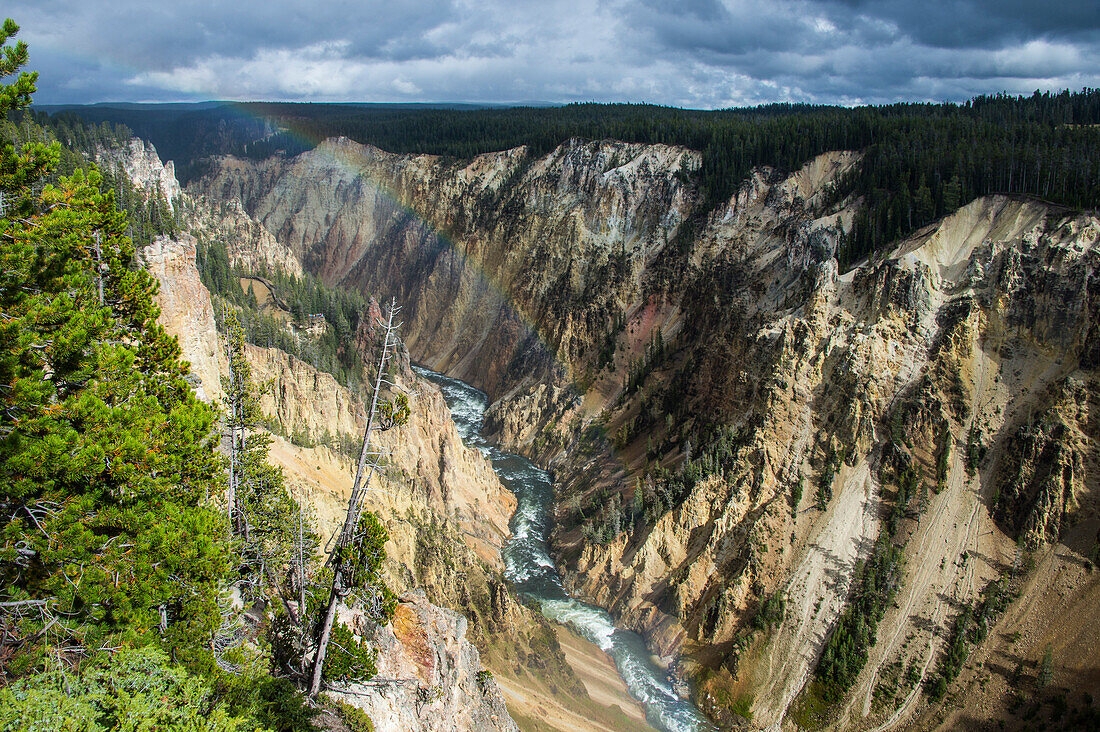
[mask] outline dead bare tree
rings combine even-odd
[[[371,438],[374,431],[385,431],[404,423],[408,416],[407,401],[400,395],[392,402],[381,400],[383,385],[395,386],[385,379],[386,368],[398,345],[396,333],[400,325],[393,320],[400,310],[393,299],[383,322],[379,319],[377,323],[383,330],[383,342],[356,473],[348,503],[345,520],[327,561],[333,568],[333,578],[313,664],[309,695],[314,698],[320,690],[325,659],[339,602],[354,588],[355,566],[348,561],[349,551],[361,538],[358,533],[364,495],[374,474],[380,468],[381,448],[372,449]]]
[[[238,394],[236,359],[233,348],[233,337],[232,328],[239,325],[235,317],[231,316],[227,303],[223,311],[223,319],[227,333],[225,354],[228,366],[228,380],[223,386],[227,394],[226,405],[228,411],[226,424],[229,446],[229,464],[227,494],[227,516],[231,530],[235,527],[235,519],[239,473],[237,462],[239,447],[238,437],[243,437],[243,429],[239,429],[241,418],[240,400],[235,398]]]

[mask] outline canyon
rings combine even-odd
[[[1094,407],[1100,351],[1097,243],[1100,219],[1023,197],[983,197],[843,272],[835,253],[861,205],[860,199],[832,200],[832,186],[862,160],[854,151],[823,154],[792,173],[758,167],[727,202],[708,212],[695,179],[701,156],[688,148],[573,139],[538,158],[520,148],[463,159],[391,154],[340,137],[293,158],[221,158],[183,193],[159,183],[201,236],[225,236],[237,264],[317,274],[328,285],[402,303],[406,349],[397,378],[414,399],[415,420],[387,444],[394,466],[370,501],[391,532],[389,575],[398,593],[426,592],[408,611],[423,618],[428,600],[466,615],[480,655],[514,697],[537,687],[547,704],[586,689],[545,619],[512,597],[499,572],[513,501],[480,453],[463,445],[437,389],[412,373],[409,360],[478,386],[489,398],[486,437],[552,471],[556,493],[551,548],[567,589],[640,634],[697,704],[721,725],[774,729],[821,726],[851,729],[929,728],[1014,719],[1020,669],[1036,668],[1048,647],[1057,660],[1053,676],[1073,702],[1100,693],[1094,635],[1100,587],[1093,572],[1098,533]],[[159,280],[166,328],[178,335],[205,399],[219,399],[222,364],[212,309],[194,267],[194,241],[184,235],[145,249],[144,260]],[[263,407],[286,431],[353,433],[363,427],[363,405],[329,376],[277,350],[249,347],[256,374],[273,382]],[[888,544],[904,556],[860,671],[826,719],[815,719],[817,664],[874,557]],[[325,446],[304,447],[277,436],[272,453],[324,529],[335,526],[348,480],[348,459]],[[996,581],[1018,594],[940,700],[925,692],[946,653],[956,618]],[[445,719],[464,705],[489,704],[475,719],[500,718],[499,691],[478,702],[467,683],[478,662],[464,646],[451,653],[463,663]],[[162,179],[147,146],[130,146],[135,180]],[[604,729],[625,724],[603,705]]]
[[[416,416],[399,434],[384,434],[380,444],[389,454],[389,465],[367,493],[366,508],[382,517],[388,531],[386,576],[401,600],[392,630],[361,623],[354,614],[346,620],[379,650],[379,681],[343,690],[336,696],[368,711],[379,729],[515,729],[496,680],[511,690],[511,707],[536,717],[550,707],[560,729],[586,728],[592,720],[603,720],[606,729],[644,728],[641,713],[598,648],[571,633],[552,626],[506,591],[499,554],[515,504],[482,454],[463,445],[438,388],[413,373],[405,350],[399,353],[395,387],[408,394]],[[284,471],[290,492],[308,511],[312,525],[322,537],[331,536],[342,524],[354,469],[352,458],[321,439],[323,435],[360,435],[366,424],[366,404],[332,376],[281,350],[248,344],[245,351],[256,379],[265,385],[260,409],[278,429],[272,433],[271,460]],[[220,405],[228,367],[210,296],[196,270],[196,239],[189,234],[160,238],[141,253],[143,263],[160,284],[161,325],[178,338],[199,397]],[[237,209],[217,210],[178,192],[171,200],[199,236],[235,232],[233,254],[237,263],[277,267],[290,260],[286,251]],[[130,165],[138,185],[149,179],[142,172],[157,168],[143,163]],[[150,149],[135,145],[128,154],[156,156]],[[573,670],[574,666],[591,667],[584,682]]]

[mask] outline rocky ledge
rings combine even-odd
[[[470,730],[518,732],[518,728],[507,712],[503,696],[491,673],[483,669],[478,651],[466,637],[467,621],[463,616],[430,604],[420,591],[402,600],[391,624],[358,629],[377,650],[377,676],[369,682],[342,686],[328,692],[332,697],[365,710],[378,730],[406,730],[410,732],[454,732]]]

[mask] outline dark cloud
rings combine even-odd
[[[1100,5],[1094,0],[926,0],[568,0],[365,0],[310,3],[293,0],[175,0],[9,0],[5,13],[18,20],[31,47],[32,67],[40,70],[40,103],[116,100],[267,99],[397,101],[643,101],[713,108],[773,101],[858,102],[966,98],[978,93],[1100,86]]]
[[[995,48],[1036,38],[1079,40],[1096,40],[1096,32],[1100,27],[1100,4],[1093,0],[1051,0],[1046,2],[1031,0],[896,0],[832,0],[837,7],[891,22],[920,44],[940,48]]]
[[[354,53],[370,58],[386,58],[386,48],[424,37],[428,30],[451,21],[456,13],[452,0],[401,0],[394,2],[376,3],[341,0],[334,2],[306,3],[290,0],[179,0],[172,2],[140,0],[84,0],[80,2],[28,2],[17,0],[8,12],[23,26],[29,36],[41,36],[55,41],[63,38],[66,47],[89,56],[106,56],[125,66],[141,70],[167,68],[212,55],[248,56],[266,48],[298,48],[335,37],[351,40]],[[438,53],[439,49],[425,49],[426,53]]]
[[[790,51],[806,53],[839,40],[843,33],[831,24],[823,26],[820,17],[800,12],[789,3],[748,0],[738,3],[735,9],[726,6],[718,0],[644,0],[628,21],[637,29],[650,32],[658,45],[689,53],[708,53],[720,56],[736,56],[749,53]]]

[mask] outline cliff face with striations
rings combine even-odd
[[[698,154],[670,147],[572,141],[535,160],[519,149],[461,161],[393,154],[333,139],[296,158],[253,162],[225,159],[195,188],[213,200],[235,200],[329,283],[395,296],[408,307],[408,345],[414,358],[485,388],[495,400],[485,424],[501,443],[553,465],[559,487],[553,544],[570,589],[610,610],[693,679],[698,700],[714,717],[731,722],[748,709],[757,725],[781,724],[801,711],[825,639],[835,630],[877,542],[895,547],[907,558],[890,581],[893,593],[861,672],[828,721],[836,726],[891,724],[920,718],[930,706],[920,684],[935,672],[957,610],[1021,564],[1017,545],[1066,549],[1081,562],[1093,552],[1097,514],[1095,427],[1087,416],[1098,395],[1098,220],[1030,200],[982,198],[845,273],[833,255],[861,202],[830,202],[830,183],[861,160],[853,152],[824,154],[790,175],[758,169],[724,205],[685,229],[702,199],[692,182]],[[1065,590],[1065,572],[1052,571],[1028,585],[1029,598]],[[1014,652],[1034,661],[1041,652],[1040,634]],[[768,597],[784,608],[778,618],[761,612]]]
[[[389,452],[388,488],[410,492],[420,502],[456,522],[467,542],[493,564],[499,564],[500,545],[508,533],[508,521],[515,508],[515,498],[502,486],[485,457],[463,445],[438,388],[406,370],[401,373],[397,385],[411,395],[410,405],[414,418],[398,432],[381,433],[378,443]],[[282,351],[248,345],[248,355],[257,382],[271,384],[261,399],[261,411],[275,419],[287,433],[296,431],[312,443],[326,444],[326,436],[361,437],[366,425],[365,405],[332,377]],[[350,463],[358,454],[347,454]]]
[[[303,271],[299,260],[289,248],[280,242],[264,227],[247,215],[239,201],[234,200],[218,203],[208,201],[200,196],[196,198],[185,196],[180,202],[182,213],[192,234],[208,241],[219,241],[225,243],[233,264],[251,271],[267,270],[280,271],[299,278]]]
[[[300,256],[306,267],[330,283],[397,297],[406,309],[405,339],[413,356],[432,367],[475,382],[495,397],[523,382],[559,377],[585,353],[621,306],[639,295],[643,265],[674,232],[691,200],[681,177],[698,167],[698,155],[685,149],[617,143],[571,143],[528,165],[521,148],[457,163],[430,156],[396,156],[343,139],[327,141],[313,151],[292,160],[273,159],[259,163],[229,159],[195,187],[214,200],[241,199],[246,210]]]
[[[516,730],[493,678],[484,673],[478,651],[467,636],[467,619],[427,601],[425,588],[437,602],[461,608],[476,622],[477,640],[486,645],[495,631],[516,649],[525,648],[525,639],[550,633],[508,594],[499,575],[499,552],[515,502],[504,489],[484,457],[463,445],[437,387],[414,376],[406,362],[397,377],[399,386],[410,393],[414,417],[402,432],[385,434],[381,442],[392,454],[385,475],[373,483],[367,506],[381,516],[391,534],[386,567],[390,586],[400,593],[417,591],[400,604],[395,627],[358,627],[379,648],[379,667],[395,688],[378,683],[347,690],[350,702],[369,710],[380,729]],[[161,285],[157,296],[163,327],[179,339],[184,358],[190,362],[194,386],[201,398],[219,405],[223,397],[221,380],[226,371],[223,342],[218,337],[210,295],[200,281],[195,265],[196,239],[184,233],[176,239],[162,238],[143,250],[144,263]],[[361,435],[365,422],[363,402],[324,373],[279,350],[248,345],[246,353],[258,382],[268,384],[260,408],[282,435],[298,431],[312,442],[325,435]],[[291,492],[309,510],[322,537],[331,535],[342,521],[354,469],[352,458],[323,445],[303,447],[275,434],[270,458],[283,468]],[[211,233],[202,225],[212,220],[225,222],[183,195],[176,200],[188,211],[198,235]],[[146,167],[131,164],[137,186],[143,184]],[[278,262],[278,248],[267,247],[268,267]],[[426,668],[422,654],[431,653]],[[130,148],[144,154],[144,146]]]
[[[499,546],[508,532],[507,522],[514,508],[514,498],[500,484],[484,456],[463,445],[437,387],[406,371],[399,385],[413,395],[411,406],[416,416],[400,433],[383,433],[379,441],[391,454],[391,469],[388,478],[392,492],[410,493],[409,499],[456,520],[470,542],[499,565]],[[297,431],[312,443],[321,442],[322,434],[360,436],[366,424],[364,404],[331,376],[279,350],[246,345],[247,354],[257,382],[269,386],[261,396],[261,410],[287,434]],[[161,239],[144,251],[149,268],[161,284],[158,300],[165,328],[180,339],[183,353],[198,381],[195,386],[203,398],[220,404],[225,360],[215,325],[209,294],[200,282],[194,265],[195,241],[186,234],[178,240]],[[347,485],[320,510],[321,527],[326,535],[337,526]],[[338,481],[349,475],[351,456],[340,456],[327,447],[305,449],[323,449],[339,475],[331,477]],[[291,482],[313,483],[309,471],[290,465]]]

